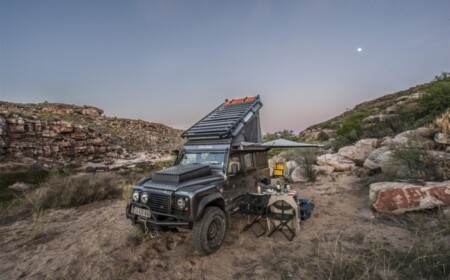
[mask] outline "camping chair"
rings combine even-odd
[[[246,224],[242,231],[243,233],[249,229],[254,233],[256,237],[260,237],[266,233],[266,230],[260,220],[266,216],[267,212],[267,206],[270,196],[269,194],[263,194],[245,193],[242,203],[240,204],[239,211],[242,215],[249,216],[247,217],[253,216],[254,218]],[[262,232],[256,232],[253,225],[259,225]]]
[[[271,204],[268,208],[268,212],[267,216],[269,221],[273,227],[268,236],[270,236],[277,231],[279,231],[291,242],[295,236],[295,231],[288,224],[294,219],[295,215],[295,209],[287,202],[283,200],[278,200]]]

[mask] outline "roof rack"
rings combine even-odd
[[[259,96],[227,100],[183,133],[182,137],[192,140],[197,139],[215,139],[232,138],[239,134],[246,124],[259,110],[263,104],[262,105]]]

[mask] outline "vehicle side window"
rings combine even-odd
[[[253,157],[251,153],[246,153],[248,154],[244,154],[244,160],[245,170],[254,168],[253,159]]]
[[[242,167],[240,161],[240,157],[238,156],[232,156],[231,158],[230,156],[228,167],[228,173],[231,174],[235,174],[241,171],[242,169]]]
[[[255,163],[257,167],[268,167],[268,163],[267,152],[258,152],[256,153],[255,154]]]

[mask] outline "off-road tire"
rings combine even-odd
[[[204,211],[202,217],[194,224],[192,232],[193,240],[193,245],[196,250],[203,255],[208,255],[218,250],[222,244],[225,235],[226,227],[226,217],[224,211],[218,207],[207,207]]]

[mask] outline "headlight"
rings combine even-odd
[[[184,208],[186,204],[185,199],[183,198],[178,198],[177,201],[177,207],[181,209],[185,209]]]
[[[138,201],[139,199],[139,191],[134,191],[132,195],[132,200],[134,201]]]
[[[144,192],[141,194],[141,202],[145,204],[148,202],[148,193]]]

